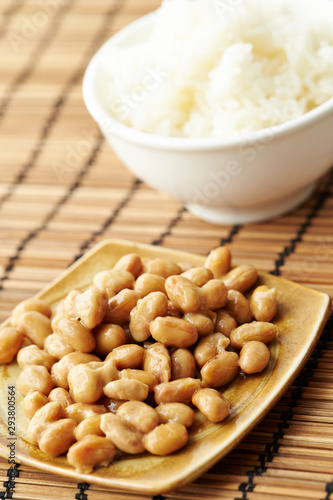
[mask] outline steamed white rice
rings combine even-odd
[[[215,137],[232,136],[273,126],[288,121],[305,113],[333,97],[333,21],[314,0],[164,0],[155,18],[153,31],[147,40],[139,44],[110,50],[103,61],[104,94],[108,111],[117,119],[134,129],[153,134],[176,137]]]

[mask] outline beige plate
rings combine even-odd
[[[111,487],[145,493],[161,493],[178,488],[196,479],[235,447],[239,442],[263,417],[278,400],[304,365],[321,333],[329,314],[330,298],[326,295],[280,278],[260,272],[260,283],[277,289],[279,309],[275,322],[279,330],[279,336],[271,344],[271,362],[263,373],[245,378],[240,376],[223,392],[232,405],[231,416],[220,424],[212,424],[198,414],[190,434],[189,443],[185,448],[170,456],[164,457],[157,457],[146,454],[126,457],[106,468],[102,468],[89,475],[79,475],[67,463],[65,457],[51,458],[26,441],[28,421],[21,411],[20,404],[16,405],[16,456],[18,461],[52,473],[64,475],[79,480]],[[101,270],[109,268],[124,254],[133,252],[145,257],[157,257],[189,262],[197,266],[203,264],[204,258],[200,256],[157,247],[116,240],[106,240],[94,248],[50,285],[37,295],[54,305],[73,288],[83,288],[89,285],[94,274]],[[0,414],[0,453],[8,457],[7,400],[8,386],[14,385],[18,372],[16,363],[9,366],[2,366],[0,370],[1,405]],[[21,398],[17,394],[17,402]]]

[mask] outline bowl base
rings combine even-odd
[[[308,199],[313,193],[318,183],[313,183],[295,194],[274,204],[263,207],[245,210],[241,209],[238,210],[233,208],[227,209],[212,209],[194,204],[186,204],[186,208],[192,213],[203,220],[215,224],[228,225],[258,223],[262,222],[282,215],[296,208]]]

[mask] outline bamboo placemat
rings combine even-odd
[[[0,321],[4,320],[17,303],[35,293],[98,241],[106,237],[123,238],[206,254],[212,248],[222,243],[230,244],[237,263],[251,262],[259,268],[333,294],[333,220],[332,173],[324,178],[312,199],[291,214],[268,223],[243,227],[214,226],[196,219],[178,202],[147,187],[126,170],[102,138],[84,106],[81,95],[81,81],[86,65],[97,48],[113,33],[133,20],[157,7],[157,0],[1,0],[0,35],[0,276]],[[196,482],[176,493],[154,497],[154,500],[173,499],[210,499],[219,498],[249,500],[333,499],[333,368],[332,318],[310,360],[292,387],[264,420],[234,451]],[[18,467],[14,495],[10,496],[6,460],[0,459],[0,498],[65,500],[148,499],[152,497],[119,492],[58,477],[23,466]]]

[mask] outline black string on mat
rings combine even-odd
[[[12,183],[7,190],[0,199],[0,208],[14,193],[16,189],[25,179],[30,171],[35,165],[37,160],[41,154],[46,143],[46,140],[52,128],[55,123],[61,109],[67,97],[67,93],[64,93],[56,99],[51,112],[46,121],[36,145],[27,161],[22,167]]]
[[[278,276],[280,275],[280,271],[285,263],[286,258],[293,254],[295,251],[297,244],[301,242],[305,234],[306,234],[314,219],[317,217],[318,213],[323,207],[328,198],[330,197],[333,180],[333,167],[328,176],[328,180],[324,190],[319,193],[315,202],[312,208],[307,216],[305,220],[300,226],[295,238],[293,238],[287,246],[285,246],[282,252],[278,254],[278,258],[274,264],[274,269],[269,273]]]
[[[157,246],[161,245],[164,241],[166,237],[171,235],[172,231],[177,225],[181,220],[183,215],[187,210],[186,207],[182,206],[178,211],[176,215],[170,222],[165,229],[156,240],[153,240],[151,244],[155,246]]]
[[[76,493],[75,498],[75,500],[88,500],[88,495],[86,492],[89,490],[90,486],[89,484],[85,482],[78,483],[78,486],[79,491],[80,489],[79,493]]]
[[[72,263],[72,264],[82,257],[87,249],[95,242],[97,238],[101,236],[109,229],[125,207],[127,206],[142,183],[139,179],[135,179],[127,194],[123,200],[122,199],[106,220],[102,226],[99,230],[93,232],[91,236],[80,245],[79,251],[80,253],[76,255]]]
[[[240,231],[242,227],[241,225],[234,225],[231,229],[227,237],[222,238],[220,242],[220,246],[224,246],[224,245],[232,243],[234,238]]]
[[[330,500],[330,497],[333,492],[333,482],[329,482],[331,483],[327,483],[325,489],[326,495],[324,499],[321,500]]]

